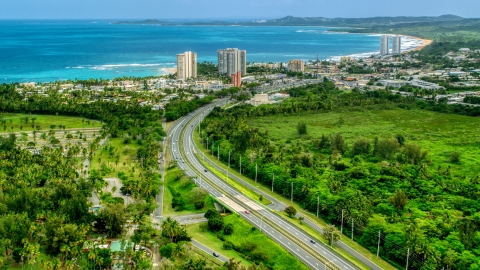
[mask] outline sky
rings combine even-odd
[[[337,17],[352,18],[382,16],[436,16],[446,14],[452,14],[470,18],[480,18],[480,0],[332,0],[328,1],[324,0],[0,0],[0,19],[168,19],[221,19],[225,20],[246,19],[269,19],[287,16],[322,17],[332,18]]]

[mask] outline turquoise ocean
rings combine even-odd
[[[335,33],[328,32],[329,28],[319,27],[253,27],[231,26],[168,26],[146,25],[123,25],[115,24],[110,21],[11,21],[5,20],[0,23],[0,83],[37,81],[42,82],[69,79],[103,78],[108,79],[125,76],[134,76],[138,77],[165,74],[169,68],[175,67],[176,54],[186,51],[193,51],[197,53],[199,62],[207,61],[216,62],[217,50],[224,48],[238,48],[247,50],[247,62],[286,62],[291,59],[314,60],[317,56],[321,59],[329,59],[344,55],[373,54],[379,50],[379,37],[374,35]]]

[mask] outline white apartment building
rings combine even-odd
[[[385,35],[382,35],[380,39],[380,55],[383,56],[388,55],[389,53],[389,36]]]
[[[401,54],[401,36],[396,35],[398,36],[392,36],[392,54],[395,55]]]
[[[196,78],[197,76],[197,54],[190,51],[188,51],[182,54],[177,54],[177,79],[181,80],[185,80],[189,78]]]
[[[228,48],[224,50],[218,50],[218,68],[219,72],[227,75],[228,76],[239,71],[240,71],[242,75],[246,75],[246,50],[240,50],[237,48]]]

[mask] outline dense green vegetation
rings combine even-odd
[[[247,260],[255,262],[249,269],[308,269],[307,267],[260,231],[256,227],[252,227],[248,222],[235,215],[231,215],[223,217],[215,211],[207,211],[205,216],[208,220],[207,225],[209,232],[205,233],[214,233],[216,237],[223,241],[223,249],[230,250],[234,250]],[[238,269],[236,268],[228,268],[236,264],[232,261],[224,265],[229,269]]]
[[[188,101],[180,99],[171,100],[165,107],[166,111],[165,116],[166,120],[169,121],[175,120],[189,113],[202,106],[211,102],[215,98],[212,96],[208,96],[202,99],[197,98]]]
[[[275,174],[274,190],[289,198],[291,183],[294,184],[294,200],[312,212],[316,212],[318,197],[320,200],[320,214],[330,223],[340,226],[343,209],[345,226],[354,224],[354,238],[371,251],[376,252],[379,230],[381,234],[380,256],[397,265],[404,265],[408,248],[410,253],[410,267],[417,269],[441,267],[460,269],[472,269],[480,267],[480,203],[477,198],[480,193],[479,169],[477,163],[480,143],[478,139],[480,119],[472,117],[480,115],[480,108],[421,101],[411,97],[406,98],[383,91],[342,93],[336,91],[330,82],[290,90],[292,98],[280,104],[255,107],[247,105],[224,111],[216,107],[202,125],[203,137],[207,136],[221,147],[220,159],[228,163],[228,151],[232,152],[231,165],[238,168],[241,160],[243,173],[255,178],[255,166],[258,165],[258,181],[270,187],[272,175]],[[350,230],[344,230],[345,234],[350,235]]]
[[[93,189],[101,188],[105,184],[101,174],[93,169],[87,179],[81,178],[81,167],[78,167],[78,160],[72,155],[63,155],[63,148],[52,148],[47,145],[43,146],[40,154],[34,154],[16,147],[16,138],[14,133],[0,139],[0,244],[1,255],[6,259],[2,261],[4,267],[11,262],[12,254],[14,260],[20,259],[24,262],[48,268],[37,260],[42,252],[52,257],[46,260],[50,264],[58,261],[58,265],[65,264],[75,258],[96,254],[94,259],[87,259],[85,263],[98,264],[101,257],[96,249],[88,253],[79,253],[92,230],[114,237],[124,234],[124,224],[129,216],[137,220],[150,213],[159,185],[158,178],[157,159],[161,138],[164,134],[160,124],[162,112],[139,106],[136,102],[128,103],[121,101],[116,103],[99,101],[91,103],[80,103],[78,98],[64,99],[54,91],[50,91],[48,97],[33,94],[27,98],[15,90],[15,85],[0,85],[0,107],[3,112],[43,115],[37,118],[54,118],[47,115],[83,116],[104,123],[103,135],[98,137],[88,146],[88,155],[91,159],[102,137],[109,135],[114,138],[122,138],[123,143],[134,142],[137,147],[135,155],[141,165],[141,172],[134,178],[125,174],[119,175],[123,183],[138,203],[125,209],[123,204],[116,204],[117,200],[112,200],[94,216],[88,212],[87,200]],[[111,254],[107,253],[102,260],[106,263]],[[95,220],[95,227],[90,225]]]
[[[206,191],[196,186],[190,177],[186,176],[185,173],[176,167],[167,170],[165,181],[164,208],[164,215],[183,215],[195,213],[202,213],[209,209],[214,209],[213,201]]]

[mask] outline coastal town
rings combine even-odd
[[[0,85],[0,250],[0,269],[179,269],[202,270],[339,269],[475,269],[480,263],[480,204],[476,201],[480,190],[478,173],[480,96],[480,43],[472,41],[450,43],[391,32],[372,29],[369,38],[378,38],[375,52],[333,56],[322,60],[315,54],[306,59],[293,55],[286,61],[249,61],[249,52],[241,44],[211,51],[217,55],[215,61],[198,61],[203,57],[186,45],[162,59],[170,65],[148,64],[152,74],[137,77],[127,72],[142,64],[122,64],[116,71],[120,77],[67,79],[52,81],[14,81]],[[87,65],[93,69],[76,68],[87,74],[102,65]],[[157,28],[157,20],[145,27]],[[107,27],[126,27],[121,22]]]
[[[237,93],[242,89],[241,101],[257,106],[282,101],[289,96],[282,90],[327,80],[334,82],[336,88],[343,91],[372,91],[385,89],[403,96],[412,96],[425,100],[445,101],[449,104],[477,105],[464,101],[465,97],[480,96],[480,92],[468,90],[480,86],[479,48],[461,48],[457,51],[450,51],[442,57],[451,63],[451,67],[440,69],[435,65],[423,62],[418,51],[431,41],[425,40],[418,46],[400,51],[401,45],[394,46],[390,53],[388,46],[387,36],[381,36],[380,53],[367,57],[359,57],[343,56],[336,61],[330,60],[305,60],[293,59],[287,63],[275,62],[246,62],[247,51],[235,49],[219,50],[218,65],[211,64],[208,72],[198,72],[197,54],[189,52],[177,55],[177,68],[170,69],[171,74],[150,78],[145,78],[104,80],[100,83],[89,82],[85,84],[73,82],[30,83],[18,83],[17,91],[28,95],[37,94],[47,96],[49,91],[54,89],[68,99],[73,92],[84,91],[91,93],[89,103],[98,100],[115,102],[119,100],[129,101],[133,98],[143,106],[151,106],[153,110],[164,109],[170,100],[179,98],[179,93],[188,99],[204,97],[210,95],[224,96],[232,87]],[[446,91],[445,84],[449,85],[455,91]],[[396,43],[402,42],[398,36]]]

